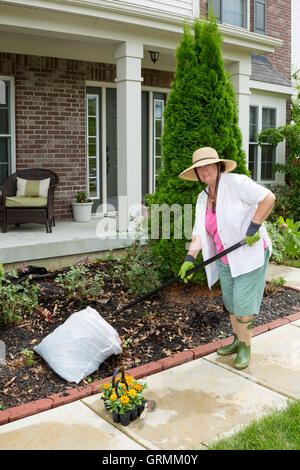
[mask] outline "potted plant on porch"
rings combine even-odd
[[[76,195],[76,197],[72,202],[73,217],[74,221],[79,222],[86,222],[91,220],[91,216],[93,201],[87,196],[86,192],[82,191],[78,191]]]

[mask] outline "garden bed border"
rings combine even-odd
[[[45,411],[76,401],[95,394],[100,393],[100,384],[108,382],[112,379],[112,376],[96,381],[86,386],[68,388],[64,391],[51,395],[46,398],[36,400],[4,410],[0,410],[0,425],[6,424]],[[217,351],[219,347],[228,345],[233,341],[233,335],[232,336],[222,339],[182,351],[174,356],[170,356],[126,371],[128,375],[132,375],[137,380],[180,365],[205,356]],[[252,333],[253,337],[274,329],[300,319],[300,311],[280,319],[253,328]],[[287,286],[283,287],[300,292],[299,288]]]

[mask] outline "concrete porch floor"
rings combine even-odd
[[[126,234],[120,234],[115,231],[108,232],[103,226],[107,219],[93,216],[90,222],[75,222],[72,220],[60,220],[56,221],[56,226],[52,228],[52,233],[47,233],[44,226],[37,224],[24,224],[19,228],[13,225],[8,226],[7,234],[0,232],[0,259],[7,270],[15,268],[22,262],[39,266],[43,266],[50,270],[54,270],[68,265],[75,262],[80,259],[87,256],[91,259],[101,258],[110,250],[115,250],[112,252],[115,256],[119,250],[123,250],[131,241],[130,237]],[[100,238],[104,233],[106,237]]]

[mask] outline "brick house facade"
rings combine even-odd
[[[52,169],[59,175],[60,183],[56,195],[56,215],[57,219],[71,217],[71,206],[70,202],[77,190],[86,190],[87,172],[86,139],[87,128],[86,113],[86,90],[87,82],[114,84],[117,78],[116,61],[113,56],[110,64],[108,60],[102,63],[99,55],[99,61],[57,57],[34,53],[13,52],[0,47],[0,77],[14,77],[15,123],[15,163],[12,168],[21,169],[31,167],[38,167]],[[262,55],[267,55],[275,68],[285,79],[290,80],[291,60],[291,0],[268,0],[266,12],[266,33],[268,37],[283,40],[282,45],[273,47],[274,52],[266,53],[262,50]],[[148,90],[158,91],[170,89],[170,84],[174,76],[174,68],[163,67],[157,68],[151,63],[141,63],[142,86]],[[253,31],[253,2],[249,0],[248,6],[250,13],[250,32]],[[207,8],[207,0],[200,0],[200,13],[206,16]],[[257,45],[252,52],[257,53]],[[289,106],[287,97],[287,110]]]

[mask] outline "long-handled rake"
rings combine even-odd
[[[164,284],[139,297],[133,301],[119,309],[115,310],[112,314],[117,314],[127,309],[148,298],[163,289],[171,285],[181,279],[181,276],[178,276],[168,281]],[[193,267],[193,268],[186,272],[186,277],[198,270],[215,261],[245,244],[246,243],[245,239],[239,242],[221,252],[202,263]]]

